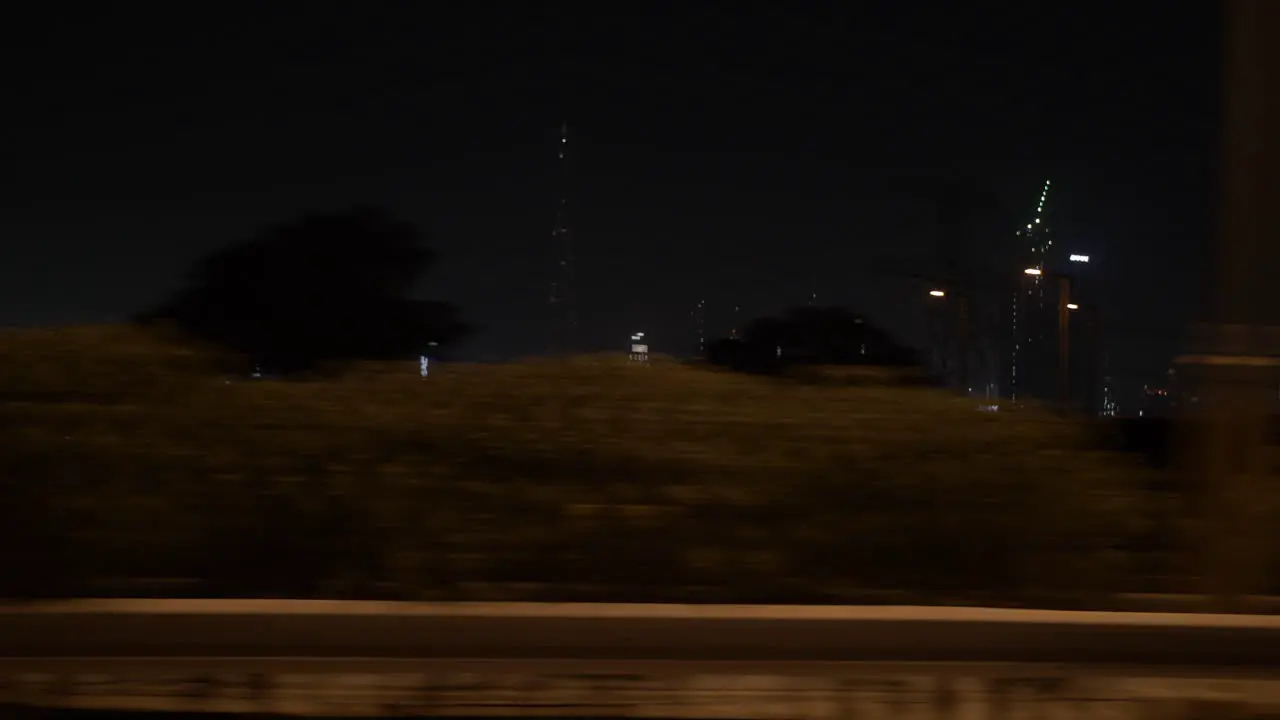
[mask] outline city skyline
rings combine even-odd
[[[878,271],[880,261],[908,264],[937,256],[934,207],[915,187],[933,177],[988,190],[1005,203],[1004,213],[978,219],[955,253],[993,263],[1028,195],[1047,177],[1053,179],[1058,235],[1102,260],[1091,270],[1108,289],[1115,325],[1149,330],[1116,338],[1114,370],[1134,389],[1176,352],[1198,302],[1202,247],[1213,235],[1218,49],[1216,7],[1207,1],[1154,12],[1155,5],[1047,2],[1032,7],[987,5],[824,9],[813,13],[658,11],[621,19],[586,9],[514,7],[509,13],[461,12],[446,19],[425,7],[379,8],[354,20],[332,9],[229,11],[192,26],[171,13],[93,10],[81,18],[34,18],[7,48],[12,111],[1,121],[15,142],[7,165],[17,179],[0,221],[7,257],[0,265],[0,324],[31,325],[119,321],[174,289],[194,258],[304,212],[366,203],[383,206],[426,230],[439,258],[421,292],[457,304],[479,330],[458,352],[479,360],[544,352],[555,144],[564,118],[571,122],[578,182],[571,228],[580,241],[575,257],[579,339],[583,349],[616,349],[632,328],[645,328],[657,347],[688,347],[689,308],[704,299],[708,336],[811,298],[865,312],[909,345],[927,345],[920,284]]]

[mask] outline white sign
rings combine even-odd
[[[1089,256],[1080,254],[1072,254],[1068,257],[1070,261],[1074,262],[1089,263]]]

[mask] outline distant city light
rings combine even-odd
[[[937,289],[929,291],[929,294],[934,297],[945,297],[945,291]]]
[[[1065,306],[1070,310],[1078,310],[1079,308],[1078,304],[1073,303],[1069,303]]]
[[[1072,254],[1068,257],[1070,261],[1074,262],[1089,263],[1089,256],[1080,254]]]
[[[648,362],[650,352],[650,348],[645,338],[645,332],[636,332],[631,335],[631,339],[629,359],[633,362],[644,363]]]
[[[1042,275],[1042,271],[1038,268],[1031,267],[1033,268],[1026,268],[1023,272],[1028,275],[1038,276]]]

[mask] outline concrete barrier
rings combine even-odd
[[[270,713],[316,716],[509,716],[699,718],[1008,718],[1024,716],[1152,718],[1249,717],[1280,712],[1280,617],[1026,611],[937,608],[846,608],[524,605],[407,605],[368,603],[82,601],[0,609],[0,701],[13,706]]]
[[[1266,616],[1074,612],[969,608],[709,606],[331,603],[280,601],[173,601],[88,601],[13,607],[0,611],[0,657],[308,657],[762,661],[1068,662],[1072,663],[1207,666],[1280,666],[1280,617]]]

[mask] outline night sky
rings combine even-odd
[[[440,257],[421,292],[457,303],[480,331],[462,350],[465,357],[496,358],[542,351],[555,193],[555,152],[560,122],[569,119],[576,153],[576,231],[583,344],[620,350],[632,330],[648,330],[656,352],[688,349],[687,314],[697,300],[707,300],[710,330],[727,330],[733,303],[755,316],[817,298],[861,310],[908,342],[922,343],[926,297],[919,283],[885,273],[885,261],[926,267],[937,261],[933,212],[911,179],[952,177],[999,193],[1007,210],[985,222],[981,244],[963,254],[989,260],[1028,221],[1044,179],[1054,181],[1050,204],[1057,241],[1095,260],[1090,268],[1110,322],[1116,373],[1136,382],[1165,368],[1197,299],[1203,248],[1213,234],[1219,26],[1215,2],[1118,2],[539,4],[384,2],[94,4],[55,16],[13,16],[4,28],[5,192],[0,221],[0,325],[118,321],[174,288],[197,256],[305,211],[377,203],[422,226]]]

